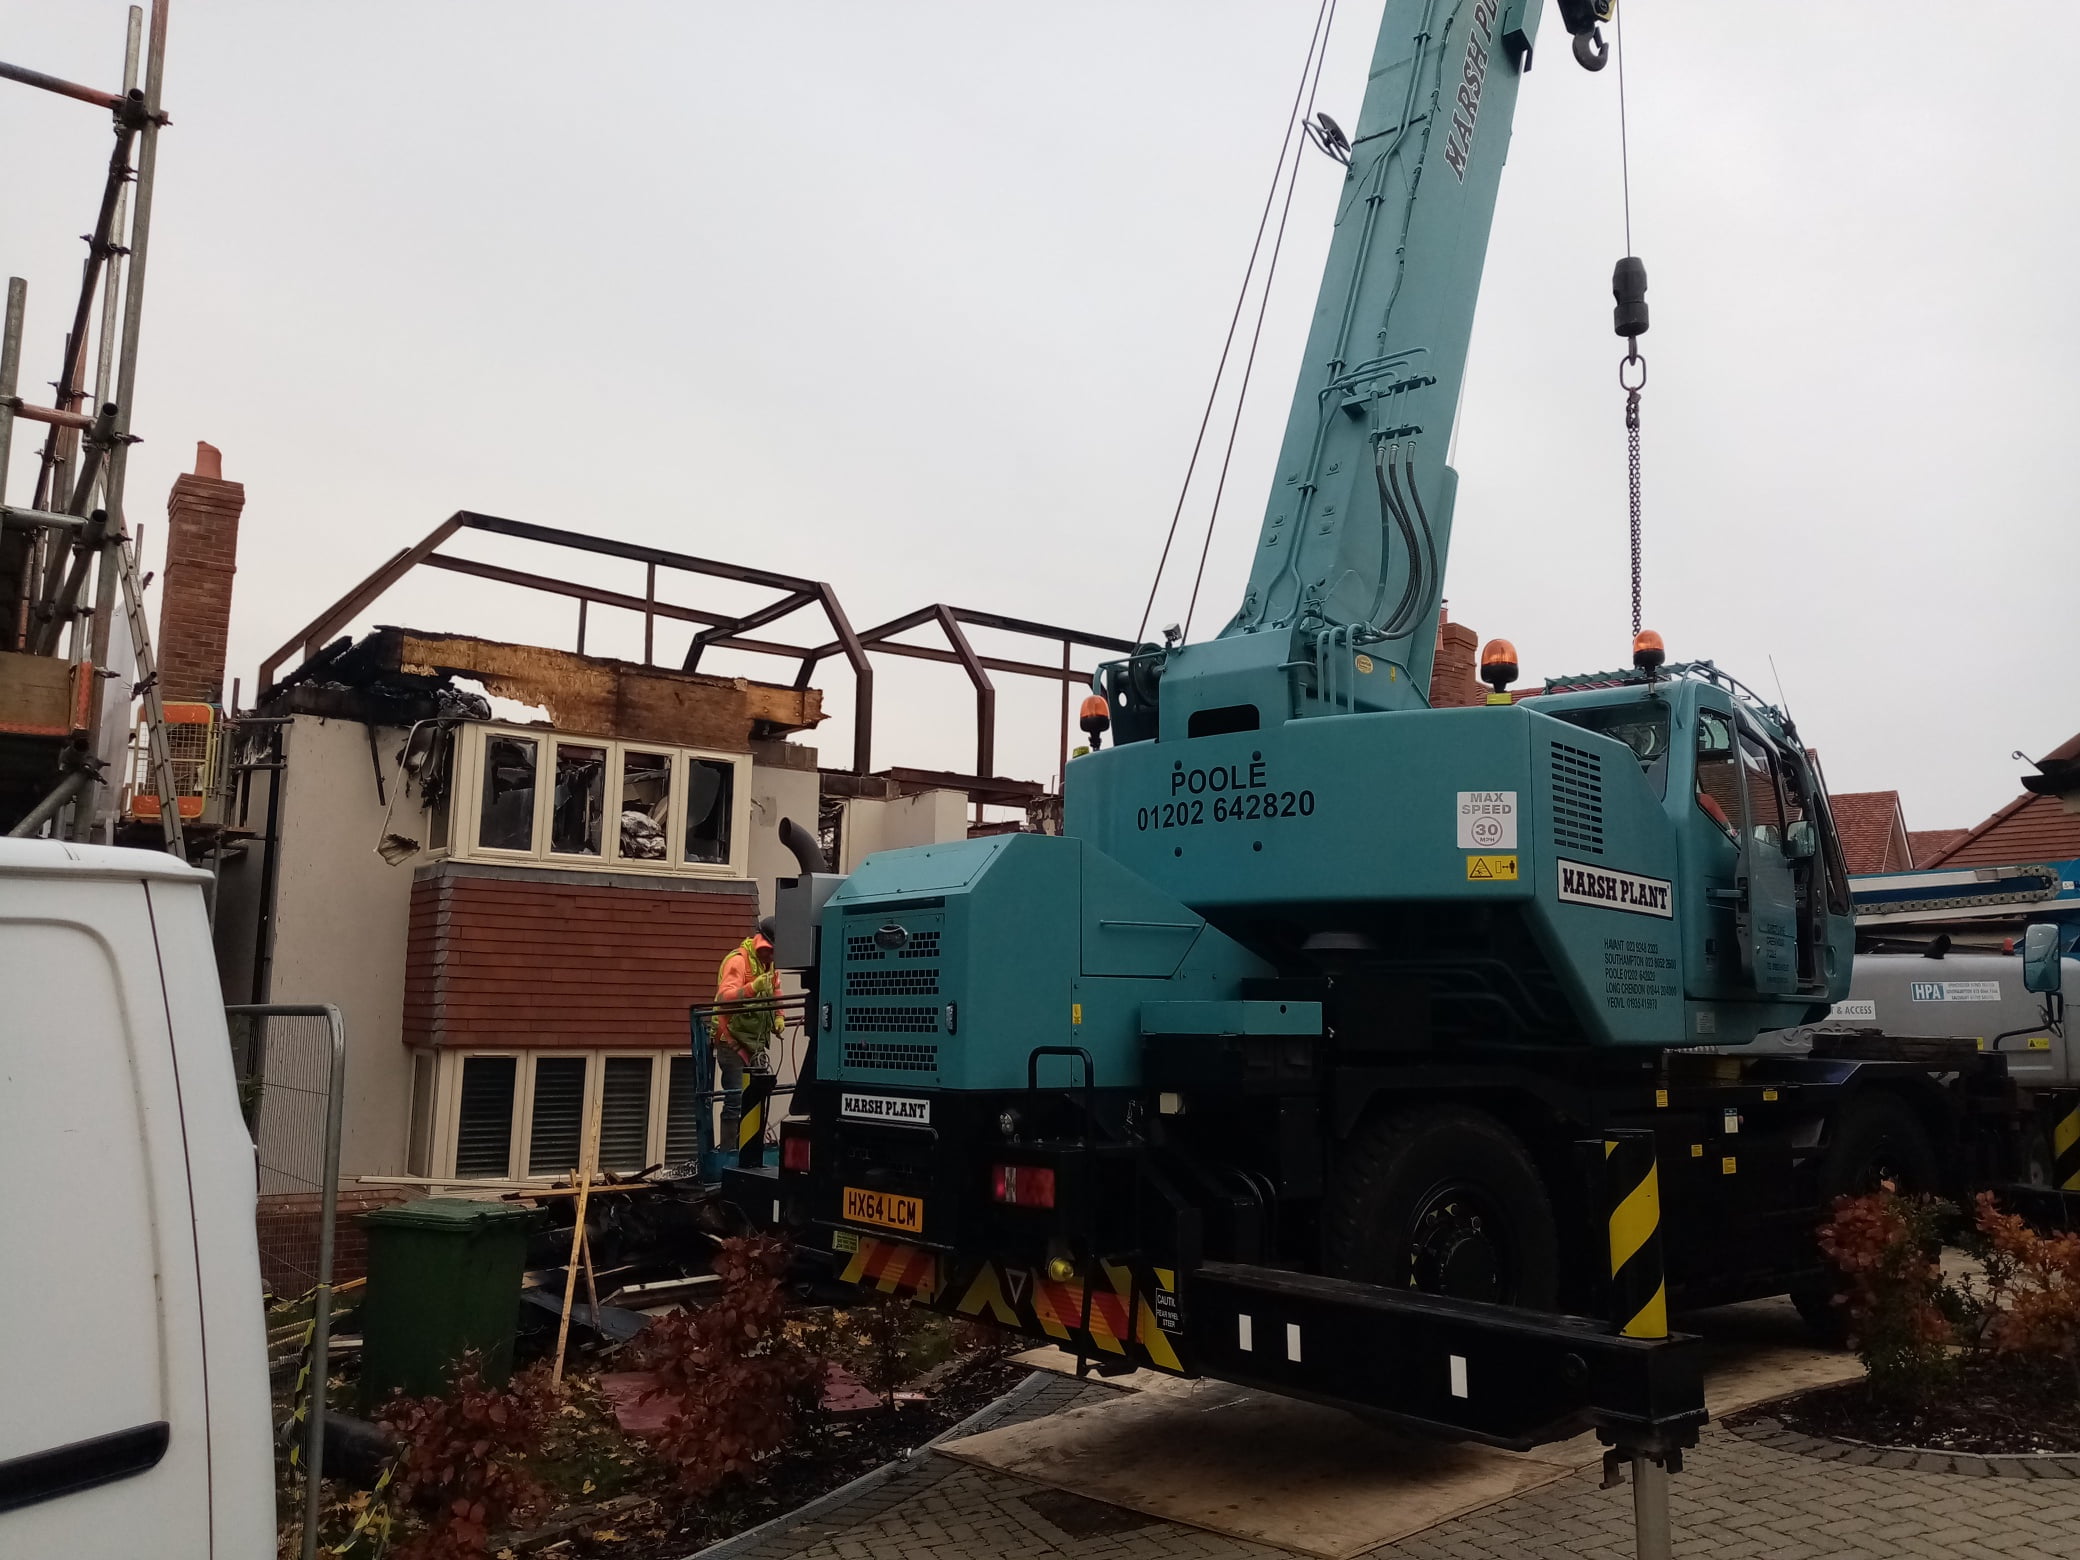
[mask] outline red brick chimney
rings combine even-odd
[[[1450,622],[1447,605],[1440,605],[1436,648],[1428,700],[1433,708],[1467,707],[1484,704],[1486,691],[1477,678],[1478,637],[1470,627]]]
[[[220,450],[199,441],[194,472],[177,477],[168,498],[169,527],[156,642],[161,694],[164,699],[222,705],[238,528],[245,497],[242,483],[223,480]]]

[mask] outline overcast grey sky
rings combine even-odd
[[[205,437],[248,491],[231,661],[242,676],[350,582],[461,506],[827,578],[862,625],[938,599],[1130,635],[1137,621],[1268,180],[1316,0],[591,4],[176,1],[147,309],[129,508],[159,552],[165,488]],[[1634,242],[1652,278],[1645,423],[1647,615],[1679,658],[1710,657],[1768,693],[1774,667],[1836,790],[1899,788],[1913,828],[1970,825],[2017,793],[2011,749],[2040,754],[2080,729],[2080,532],[2074,524],[2080,108],[2045,80],[2041,7],[1866,3],[1627,4]],[[1454,618],[1516,641],[1530,676],[1622,664],[1628,647],[1623,444],[1607,283],[1622,247],[1615,73],[1579,71],[1550,5],[1544,47],[1522,95],[1472,350],[1456,455],[1462,481],[1447,589]],[[96,110],[0,84],[0,269],[31,281],[25,391],[52,377],[109,138]],[[1199,617],[1203,633],[1237,600],[1325,249],[1339,168],[1307,159]],[[113,86],[126,11],[118,0],[5,0],[0,58]],[[382,602],[372,619],[569,644],[574,605],[426,572]],[[900,661],[883,668],[877,761],[968,767],[970,705],[958,676]],[[1342,0],[1318,105],[1354,125],[1380,4]],[[1053,771],[1054,715],[1044,692],[1006,691],[1000,767],[1036,779]],[[846,676],[832,671],[826,761],[849,755]],[[636,623],[603,616],[593,645],[635,654]],[[476,538],[457,550],[538,567],[545,555]],[[774,663],[715,656],[711,668],[786,678]],[[582,572],[639,594],[633,564]],[[1184,543],[1196,555],[1205,502],[1188,507]]]

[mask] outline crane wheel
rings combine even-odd
[[[1559,1266],[1557,1232],[1547,1191],[1523,1144],[1502,1122],[1478,1110],[1438,1104],[1380,1115],[1359,1128],[1343,1148],[1324,1212],[1328,1271],[1336,1275],[1439,1295],[1549,1309],[1557,1302]]]
[[[1875,1091],[1851,1100],[1842,1111],[1817,1174],[1817,1205],[1826,1218],[1838,1197],[1865,1195],[1887,1183],[1906,1195],[1935,1192],[1941,1183],[1937,1157],[1925,1126],[1910,1105],[1896,1095]],[[1826,1347],[1844,1348],[1849,1340],[1845,1308],[1835,1304],[1836,1286],[1830,1276],[1792,1288],[1790,1298],[1815,1341]]]

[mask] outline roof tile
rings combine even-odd
[[[1838,793],[1829,795],[1829,806],[1835,820],[1849,873],[1856,874],[1908,870],[1913,863],[1897,790],[1864,793]]]

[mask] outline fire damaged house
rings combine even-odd
[[[271,689],[243,728],[254,762],[240,811],[258,840],[223,870],[219,942],[233,989],[336,994],[353,1035],[344,1153],[347,1170],[441,1179],[564,1174],[576,1163],[585,1114],[599,1114],[602,1164],[626,1170],[692,1152],[687,1006],[712,992],[717,965],[760,914],[755,869],[794,871],[764,856],[782,814],[815,819],[819,803],[814,751],[783,742],[822,718],[819,692],[623,664],[532,647],[382,628],[358,641],[330,646]],[[503,721],[461,681],[548,710],[547,723]]]
[[[692,1155],[700,1081],[688,1050],[689,1007],[712,998],[719,963],[770,905],[773,882],[800,869],[779,835],[783,818],[817,834],[841,869],[874,850],[965,837],[982,805],[1049,811],[1044,786],[994,775],[994,671],[1048,677],[1068,701],[1091,674],[1070,664],[1073,644],[1124,651],[1125,643],[940,606],[855,634],[828,585],[466,513],[350,591],[265,664],[252,708],[238,711],[205,864],[218,869],[216,932],[220,970],[230,1000],[338,1003],[349,1037],[341,1176],[370,1202],[394,1188],[561,1177],[578,1162],[587,1122],[597,1122],[600,1165],[627,1171]],[[414,567],[446,568],[579,598],[577,651],[395,626],[342,635],[395,580]],[[976,686],[977,765],[974,774],[871,768],[872,659],[876,654],[918,656],[962,667]],[[587,613],[604,607],[643,613],[646,654],[658,619],[695,622],[689,664],[711,645],[795,658],[791,682],[769,682],[583,653]],[[486,529],[643,562],[644,595],[622,595],[438,551],[452,534]],[[723,574],[782,591],[775,606],[732,617],[658,599],[659,568]],[[826,771],[804,738],[825,718],[814,672],[825,659],[843,660],[855,680],[854,765]],[[979,656],[962,624],[1056,640],[1058,665]],[[804,607],[824,617],[832,637],[806,646],[749,638],[747,632]],[[946,649],[896,638],[918,627],[944,636]],[[783,1078],[798,1060],[801,1040],[782,1041]]]

